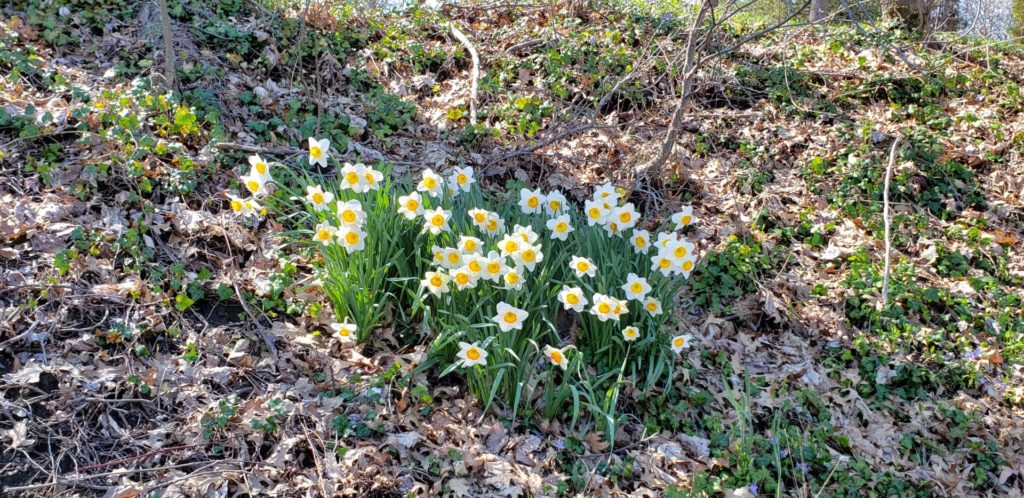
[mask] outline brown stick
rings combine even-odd
[[[713,6],[715,0],[703,0],[701,6],[688,34],[684,66],[682,87],[679,102],[675,111],[665,140],[661,148],[659,155],[652,160],[637,167],[636,171],[639,178],[650,178],[660,175],[661,170],[671,153],[678,138],[679,133],[682,127],[684,115],[689,108],[693,91],[693,80],[698,68],[695,56],[697,48],[697,32],[707,14]]]

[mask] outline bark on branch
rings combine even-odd
[[[638,179],[648,179],[660,175],[663,167],[671,154],[683,125],[683,119],[690,105],[692,96],[695,76],[698,69],[697,60],[698,31],[709,11],[713,8],[715,0],[703,0],[700,8],[688,34],[681,92],[680,98],[668,130],[666,138],[657,157],[652,160],[637,167],[636,171]]]

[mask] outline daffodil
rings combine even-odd
[[[306,187],[307,193],[306,199],[313,205],[316,210],[324,210],[332,202],[334,197],[333,193],[324,191],[320,185]]]
[[[562,304],[565,310],[573,310],[577,312],[582,312],[588,303],[588,301],[580,287],[566,287],[561,290],[558,295],[558,299]]]
[[[634,273],[628,273],[626,283],[621,286],[622,289],[625,293],[627,299],[633,299],[639,301],[643,301],[645,298],[647,293],[651,291],[651,287],[645,278],[640,277]]]
[[[248,175],[246,176],[241,176],[240,179],[248,191],[255,197],[262,197],[268,193],[267,185],[268,181],[264,178],[258,176]]]
[[[249,176],[261,178],[265,182],[269,182],[272,178],[269,171],[269,164],[261,158],[257,153],[253,155],[249,156],[248,161],[250,165],[250,169]]]
[[[614,209],[610,217],[617,225],[618,231],[624,231],[629,229],[636,225],[640,218],[640,214],[636,210],[632,203],[626,203],[624,205]]]
[[[659,251],[656,255],[651,257],[652,265],[651,269],[658,271],[664,276],[670,276],[674,269],[673,260],[667,255],[663,251]]]
[[[399,204],[398,213],[403,215],[408,220],[413,220],[423,213],[422,198],[418,192],[412,192],[408,195],[399,197]]]
[[[509,270],[503,259],[497,252],[491,251],[486,258],[479,260],[483,267],[482,270],[482,278],[496,282]]]
[[[606,221],[603,227],[609,237],[619,235],[622,231],[618,222],[614,220],[613,216],[609,216]]]
[[[440,234],[443,231],[449,231],[448,221],[451,216],[451,212],[438,207],[433,210],[427,210],[423,212],[424,224],[424,231],[427,231],[434,235]]]
[[[563,350],[547,345],[544,349],[544,353],[553,366],[557,366],[565,370],[567,369],[567,359]]]
[[[466,266],[462,266],[451,271],[450,273],[451,281],[454,282],[458,290],[470,289],[476,287],[479,278],[477,274],[473,272]]]
[[[570,217],[567,213],[546,221],[546,225],[551,234],[551,238],[558,240],[567,240],[568,234],[574,230],[570,223]]]
[[[450,280],[450,276],[438,271],[428,271],[420,282],[422,287],[423,287],[430,291],[434,295],[439,297],[450,290],[448,284]]]
[[[582,278],[583,276],[594,277],[596,273],[596,267],[590,259],[576,256],[572,256],[569,264],[574,271],[577,277]]]
[[[539,236],[533,229],[531,226],[523,226],[516,224],[513,229],[513,234],[517,235],[525,242],[529,244],[533,244],[538,240]]]
[[[689,348],[692,337],[690,334],[685,334],[679,335],[673,337],[670,342],[672,351],[678,354],[684,349]]]
[[[530,315],[527,311],[514,307],[503,301],[498,303],[497,308],[497,313],[492,319],[499,327],[501,331],[506,332],[513,330],[521,330],[525,319]]]
[[[537,263],[543,261],[544,257],[541,245],[534,246],[529,244],[524,244],[519,252],[512,254],[513,259],[517,265],[524,267],[529,271],[533,271]]]
[[[644,302],[644,309],[652,316],[656,316],[662,314],[662,306],[660,300],[653,297],[648,297]]]
[[[615,187],[609,183],[605,183],[596,189],[593,195],[593,199],[601,201],[603,205],[616,205],[620,197],[620,196]]]
[[[693,215],[693,210],[692,206],[684,206],[679,212],[672,215],[670,220],[675,224],[676,230],[681,230],[695,221],[695,217]]]
[[[523,214],[535,214],[539,213],[543,210],[544,196],[540,190],[531,190],[523,187],[520,191],[520,198],[519,205]]]
[[[678,261],[675,266],[676,271],[681,274],[684,278],[688,278],[693,270],[695,263],[695,261],[692,256],[688,257]]]
[[[485,229],[488,219],[491,214],[489,211],[482,209],[476,208],[468,210],[468,214],[471,218],[472,223],[479,229]]]
[[[522,269],[518,267],[515,268],[509,268],[503,276],[503,278],[506,288],[517,290],[522,290],[524,282]]]
[[[550,215],[558,215],[564,210],[567,200],[563,194],[560,191],[556,190],[546,194],[545,198],[544,209]]]
[[[487,360],[488,352],[475,343],[458,342],[460,350],[457,354],[460,366],[467,368],[477,365],[486,366],[487,364]]]
[[[475,181],[474,176],[474,171],[472,167],[455,167],[451,175],[449,181],[449,185],[451,185],[453,190],[457,191],[470,192],[472,185]]]
[[[324,245],[330,245],[333,241],[338,229],[326,222],[322,222],[315,227],[314,232],[314,240]]]
[[[669,243],[666,249],[669,253],[670,258],[676,261],[681,261],[691,256],[695,245],[684,239],[680,239]]]
[[[336,211],[338,219],[342,225],[352,227],[361,227],[365,221],[367,214],[363,211],[362,206],[358,200],[350,200],[348,201],[338,201],[336,204]]]
[[[317,140],[312,137],[308,137],[308,142],[309,156],[308,161],[310,165],[316,164],[322,167],[327,167],[328,155],[330,147],[330,143],[329,139],[325,139]]]
[[[455,248],[446,248],[442,250],[441,257],[441,265],[449,269],[453,269],[463,265],[463,253],[459,250]]]
[[[621,332],[624,340],[628,342],[635,341],[639,336],[639,329],[634,326],[626,326]]]
[[[629,240],[636,253],[641,253],[646,254],[650,246],[650,236],[649,232],[645,230],[635,229],[632,233]]]
[[[365,248],[365,234],[359,227],[343,226],[338,231],[337,236],[339,240],[349,254],[361,250]]]
[[[458,248],[464,255],[471,254],[481,254],[483,247],[483,242],[479,239],[475,237],[467,236],[464,235],[459,237]]]
[[[260,207],[253,200],[240,198],[229,193],[227,195],[232,211],[243,216],[250,216],[259,211]]]
[[[610,298],[614,301],[614,305],[612,313],[615,320],[619,320],[621,316],[629,312],[628,305],[627,301],[612,297]]]
[[[590,313],[596,316],[602,322],[616,318],[615,308],[619,305],[618,300],[610,296],[598,293],[595,293],[593,297],[593,302]]]
[[[242,214],[247,217],[255,217],[257,218],[265,214],[265,211],[261,205],[254,199],[250,198],[242,201],[243,205]]]
[[[489,213],[486,219],[483,229],[485,233],[492,236],[500,234],[505,231],[505,222],[495,213]]]
[[[445,248],[435,245],[431,249],[432,254],[434,263],[441,264],[444,260],[444,254]]]
[[[518,253],[523,245],[527,244],[519,237],[512,234],[506,234],[497,244],[498,249],[501,251],[502,256],[506,256]]]
[[[367,191],[371,190],[375,190],[379,188],[380,184],[383,180],[383,173],[369,166],[365,166],[363,170],[363,174],[366,184]]]
[[[423,171],[421,179],[416,188],[417,191],[424,192],[428,194],[431,197],[437,198],[443,193],[444,183],[442,177],[435,173],[432,169],[429,168]]]
[[[603,225],[606,221],[609,214],[609,210],[605,208],[603,204],[599,201],[587,200],[584,204],[584,213],[587,219],[588,226],[592,226],[596,224],[600,224]]]
[[[479,276],[483,272],[486,259],[482,256],[475,254],[469,254],[464,256],[465,263],[465,267],[473,276]]]
[[[366,166],[361,163],[353,164],[349,163],[345,163],[340,171],[341,185],[341,189],[348,189],[358,193],[366,192],[370,189],[370,185],[367,179],[366,170]]]
[[[664,249],[668,247],[671,243],[678,241],[678,237],[674,233],[670,232],[662,232],[659,233],[655,242],[655,246],[660,249]]]
[[[329,325],[334,331],[334,336],[338,338],[341,342],[348,343],[356,341],[357,324],[348,323],[346,318],[346,321],[342,323],[333,323]]]

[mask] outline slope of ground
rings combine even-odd
[[[162,68],[159,14],[153,2],[27,1],[3,6],[0,17],[0,261],[1,485],[6,495],[135,495],[606,496],[794,495],[807,496],[1019,496],[1024,490],[1024,334],[1022,306],[1024,203],[1024,61],[1018,48],[960,40],[922,45],[897,33],[882,42],[846,25],[782,32],[740,48],[706,67],[681,141],[658,188],[637,189],[631,168],[654,152],[672,113],[686,17],[604,7],[577,18],[556,7],[496,6],[372,14],[316,2],[292,8],[242,1],[170,2],[180,90],[167,96],[149,82]],[[663,216],[683,202],[696,206],[701,263],[673,312],[698,343],[680,362],[673,390],[627,393],[614,449],[591,421],[528,419],[508,428],[508,412],[484,413],[456,378],[411,373],[424,359],[429,332],[384,328],[365,348],[344,347],[322,336],[326,298],[311,279],[311,255],[282,238],[287,219],[246,225],[231,215],[225,195],[252,152],[302,166],[306,136],[329,137],[346,159],[391,162],[399,173],[470,164],[490,190],[513,178],[583,197],[604,180],[625,188],[649,217]],[[891,185],[894,259],[888,307],[882,307],[882,180],[894,138],[903,141]],[[469,125],[470,56],[447,27],[454,24],[466,31],[481,54],[479,125]],[[715,42],[723,48],[760,27],[743,20]],[[909,64],[892,47],[911,52]]]

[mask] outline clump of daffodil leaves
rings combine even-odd
[[[690,346],[692,336],[666,333],[670,313],[664,312],[697,262],[694,247],[680,232],[696,220],[690,207],[683,207],[660,232],[641,229],[641,214],[611,184],[600,185],[581,209],[569,203],[561,192],[514,188],[504,193],[484,193],[476,186],[472,167],[453,167],[443,175],[428,168],[411,184],[393,183],[390,172],[361,164],[338,163],[334,180],[324,185],[309,175],[281,166],[285,179],[274,181],[269,164],[257,155],[249,157],[250,172],[240,179],[250,198],[228,194],[233,211],[244,217],[261,217],[267,212],[259,201],[268,195],[268,183],[284,191],[281,213],[310,228],[303,237],[320,252],[318,279],[340,320],[332,326],[332,336],[346,343],[364,343],[378,327],[421,324],[418,330],[431,341],[428,365],[439,365],[442,376],[461,370],[471,391],[489,407],[496,401],[516,413],[540,411],[550,418],[569,412],[575,422],[584,408],[612,426],[619,389],[627,378],[641,389],[667,388],[679,354]],[[309,138],[309,164],[324,167],[331,162],[329,141]]]

